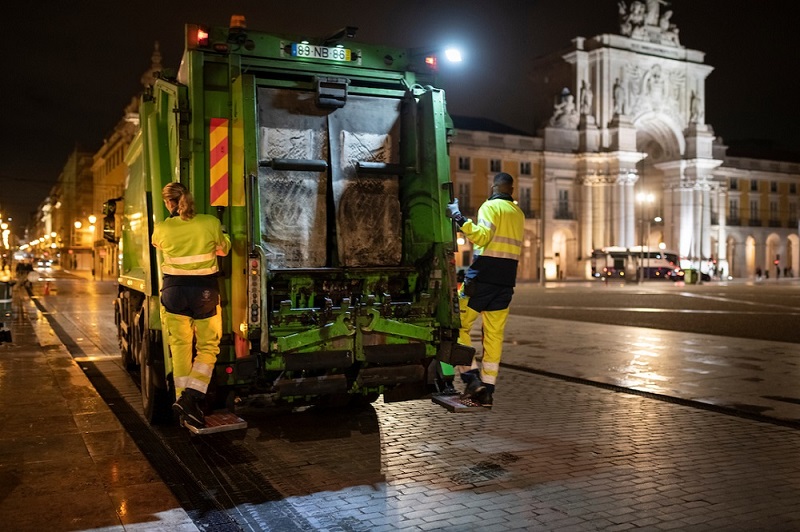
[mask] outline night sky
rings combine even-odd
[[[573,37],[619,32],[617,0],[340,0],[335,2],[303,1],[152,1],[128,2],[86,0],[75,2],[45,0],[19,3],[5,20],[3,64],[1,72],[3,131],[0,153],[0,208],[4,217],[13,215],[18,235],[30,214],[47,195],[75,145],[94,153],[118,122],[132,97],[141,91],[140,77],[149,67],[154,42],[159,40],[164,66],[177,68],[182,54],[184,23],[227,25],[231,13],[245,14],[249,29],[321,38],[346,25],[358,27],[357,41],[406,47],[434,47],[458,43],[465,51],[465,62],[457,69],[442,70],[440,84],[446,91],[450,114],[488,118],[533,134],[540,125],[533,123],[530,101],[554,95],[530,93],[531,59],[567,47]],[[705,63],[715,67],[706,84],[706,120],[727,143],[756,138],[788,151],[800,152],[800,70],[797,65],[796,25],[792,0],[672,0],[669,5],[683,46],[706,52]]]

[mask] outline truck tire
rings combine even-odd
[[[173,421],[171,406],[173,402],[167,385],[162,358],[162,345],[160,340],[153,338],[154,334],[149,329],[144,329],[140,345],[142,350],[140,359],[142,363],[140,367],[140,388],[145,419],[151,424],[166,424]]]
[[[123,367],[129,372],[136,369],[137,364],[131,344],[129,318],[130,314],[129,299],[124,297],[122,292],[119,297],[114,301],[115,321],[117,328],[118,343],[122,359]],[[122,324],[126,324],[125,331]]]

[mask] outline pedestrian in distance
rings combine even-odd
[[[182,422],[199,428],[205,425],[203,405],[218,353],[222,332],[217,257],[227,255],[231,247],[230,239],[220,221],[215,216],[196,213],[193,196],[183,184],[174,182],[162,188],[162,198],[170,216],[155,226],[151,244],[162,252],[162,271],[161,310],[162,324],[172,356],[173,376],[177,400],[172,408]],[[193,360],[193,342],[195,342],[196,355]]]
[[[491,407],[500,365],[505,328],[513,295],[524,232],[524,214],[513,199],[513,176],[503,172],[494,177],[491,195],[478,209],[477,223],[463,216],[460,211],[457,198],[446,207],[446,215],[456,223],[461,231],[474,245],[474,259],[466,272],[464,282],[460,290],[461,328],[459,334],[459,343],[471,346],[470,331],[478,317],[482,317],[483,349],[481,355],[473,358],[470,370],[461,373],[461,377],[466,386],[463,396],[482,406]]]

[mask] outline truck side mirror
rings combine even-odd
[[[105,215],[103,221],[103,238],[109,242],[113,243],[117,243],[118,241],[116,237],[116,220],[115,216],[116,210],[116,200],[112,199],[107,201],[103,205],[103,214]]]

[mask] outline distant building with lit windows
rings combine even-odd
[[[492,176],[501,170],[515,176],[515,198],[527,216],[519,280],[539,280],[542,269],[547,279],[590,278],[592,252],[601,248],[645,246],[676,251],[685,269],[691,267],[716,276],[753,277],[759,272],[782,276],[800,273],[800,238],[798,230],[800,163],[762,155],[727,154],[728,148],[705,121],[705,79],[714,69],[704,63],[704,53],[682,46],[667,13],[659,14],[659,3],[649,4],[647,17],[627,16],[632,8],[621,1],[620,35],[604,34],[589,39],[576,37],[569,48],[536,60],[532,87],[538,131],[535,137],[486,120],[453,116],[455,131],[450,144],[452,178],[464,215],[473,215],[490,192]],[[457,265],[464,268],[471,260],[471,245],[460,238]]]

